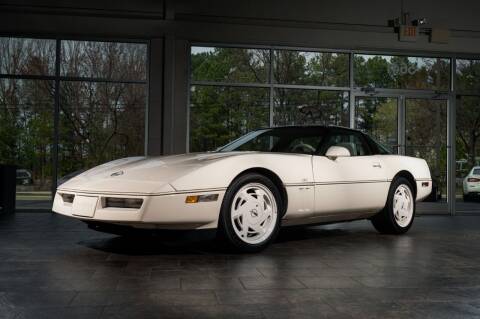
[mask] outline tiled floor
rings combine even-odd
[[[402,237],[378,235],[367,221],[318,227],[284,230],[275,244],[262,253],[250,255],[230,254],[217,248],[210,240],[168,241],[151,238],[129,239],[88,230],[82,223],[51,214],[18,213],[12,218],[0,218],[0,318],[245,318],[480,318],[480,217],[470,216],[457,217],[423,216],[418,218],[408,234]]]

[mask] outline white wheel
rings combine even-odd
[[[411,228],[415,215],[415,196],[412,182],[403,177],[397,177],[391,183],[385,207],[381,211],[371,218],[372,225],[381,233],[388,234],[404,234]]]
[[[248,244],[258,244],[268,240],[276,226],[278,210],[274,194],[265,185],[258,183],[248,183],[239,189],[234,196],[231,207],[231,222],[234,231],[240,240]]]
[[[409,187],[404,184],[400,184],[396,189],[394,194],[393,211],[394,217],[397,224],[401,227],[407,227],[410,223],[413,217],[414,211],[414,201],[412,193]]]

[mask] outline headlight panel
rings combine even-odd
[[[73,194],[69,194],[63,193],[65,194],[61,194],[62,199],[64,203],[71,203],[69,204],[73,203],[73,201],[75,197],[75,195]]]
[[[143,199],[139,198],[129,198],[109,197],[104,197],[102,203],[103,201],[103,207],[106,208],[125,208],[136,209],[140,209],[143,203]]]

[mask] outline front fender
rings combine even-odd
[[[171,182],[171,184],[177,191],[186,191],[200,189],[212,189],[225,188],[241,173],[252,168],[263,168],[271,171],[277,175],[285,185],[303,183],[313,183],[313,176],[311,162],[311,155],[295,154],[249,153],[226,158],[201,167]]]

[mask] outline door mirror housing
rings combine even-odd
[[[332,146],[330,147],[329,147],[325,155],[329,158],[331,159],[335,159],[338,157],[347,157],[351,156],[351,154],[349,150],[345,147],[341,146]]]

